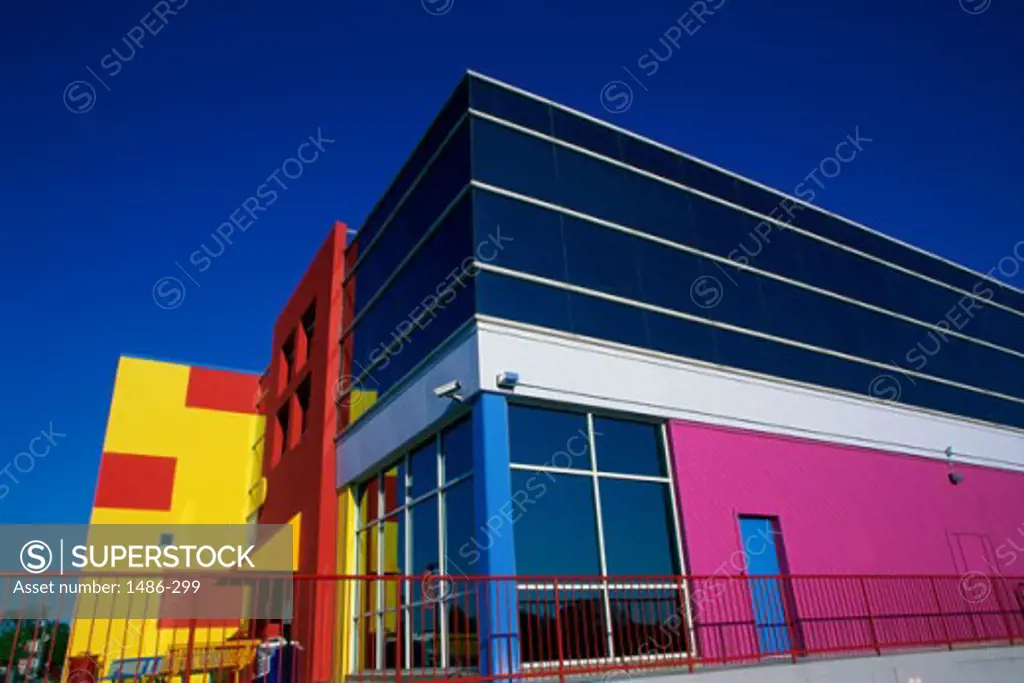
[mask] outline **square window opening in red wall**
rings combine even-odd
[[[289,407],[290,401],[286,400],[276,414],[276,419],[279,435],[277,454],[279,459],[288,449],[290,440],[289,421]]]
[[[296,390],[296,396],[299,408],[299,438],[306,434],[309,419],[308,414],[310,405],[311,389],[311,376],[307,375],[299,385]]]
[[[285,385],[290,382],[296,369],[296,359],[295,336],[293,332],[287,339],[282,346],[281,352],[282,362],[284,366],[282,373],[285,379]]]
[[[303,314],[301,320],[301,325],[305,341],[305,351],[307,362],[312,354],[312,347],[315,330],[316,304],[315,298],[314,300]]]

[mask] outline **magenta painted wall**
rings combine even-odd
[[[745,570],[738,520],[740,514],[778,517],[790,574],[826,574],[950,574],[950,579],[793,579],[791,593],[798,622],[794,640],[817,649],[842,645],[872,648],[876,639],[893,643],[963,640],[1004,633],[1007,627],[1024,633],[1024,624],[1007,624],[1005,619],[984,614],[999,611],[998,601],[1014,601],[1009,583],[1000,594],[973,599],[980,587],[959,577],[969,571],[1024,576],[1024,474],[974,466],[956,466],[966,479],[958,487],[949,483],[945,461],[692,423],[670,423],[670,434],[689,573],[719,577],[739,575]],[[757,656],[759,642],[753,625],[748,581],[718,578],[694,582],[693,608],[703,657]],[[948,615],[940,624],[896,616],[928,613]]]
[[[740,573],[744,564],[730,554],[741,549],[737,517],[742,514],[778,516],[791,573],[886,574],[954,574],[997,567],[1001,572],[1024,575],[1024,474],[974,466],[957,466],[966,478],[958,487],[950,484],[943,461],[773,435],[675,421],[669,426],[690,572],[700,574]]]

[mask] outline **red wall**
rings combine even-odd
[[[338,378],[339,339],[342,307],[341,292],[346,225],[336,222],[275,324],[271,362],[265,384],[269,392],[263,403],[266,420],[263,472],[269,489],[259,517],[260,523],[283,524],[301,512],[298,573],[303,574],[334,574],[336,553],[335,420],[334,385]],[[332,635],[335,627],[333,587],[330,582],[304,582],[294,595],[295,615],[292,638],[305,647],[300,680],[330,680]],[[312,379],[306,433],[299,435],[299,405],[294,391],[308,375]],[[315,329],[308,357],[301,322],[302,315],[316,301]],[[297,347],[291,380],[287,379],[282,348],[290,335],[294,335]],[[286,404],[289,408],[291,437],[286,448],[282,448],[284,437],[277,421],[277,412]]]

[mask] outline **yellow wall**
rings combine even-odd
[[[340,581],[336,593],[335,620],[336,624],[334,650],[335,680],[341,680],[352,670],[351,651],[352,620],[355,613],[355,581]],[[336,546],[336,571],[341,574],[350,576],[356,574],[355,533],[354,527],[356,518],[355,498],[352,488],[348,486],[337,493],[337,524],[338,542]]]
[[[256,441],[263,430],[263,418],[257,415],[189,407],[185,406],[190,368],[184,365],[122,357],[119,362],[103,451],[177,458],[171,509],[164,511],[93,508],[91,524],[244,524],[251,511],[250,488],[262,476],[262,445]],[[188,637],[185,629],[157,629],[156,619],[88,619],[78,619],[72,626],[71,654],[90,653],[101,656],[105,664],[122,657],[133,658],[164,654],[172,644],[182,645]],[[221,642],[235,631],[222,629],[199,629],[196,633],[196,644]]]

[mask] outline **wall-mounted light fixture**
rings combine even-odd
[[[517,372],[509,371],[502,371],[496,375],[496,386],[500,389],[511,391],[513,391],[518,383],[519,379],[519,375]]]

